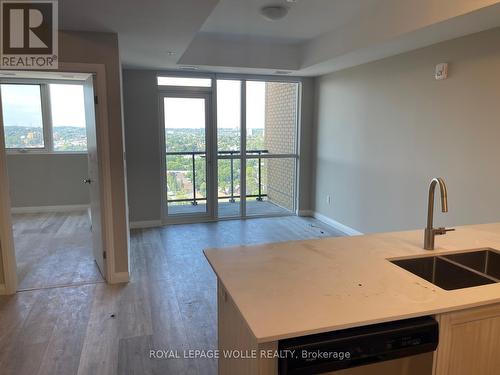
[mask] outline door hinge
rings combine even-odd
[[[107,255],[106,251],[103,251],[103,259],[106,259]]]
[[[94,102],[97,106],[98,102],[98,96],[94,96]]]

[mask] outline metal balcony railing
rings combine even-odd
[[[206,201],[207,197],[197,197],[196,186],[196,166],[195,161],[196,155],[203,158],[206,157],[206,152],[166,152],[166,156],[191,156],[192,188],[193,198],[179,199],[167,199],[167,203],[184,202],[191,202],[192,205],[198,205],[198,201]],[[240,151],[228,150],[230,151],[218,151],[218,156],[230,156],[229,158],[225,158],[220,160],[230,160],[230,174],[231,178],[230,191],[230,196],[218,196],[218,199],[229,199],[229,202],[234,203],[236,198],[240,198],[240,195],[235,195],[234,188],[234,160],[240,159],[235,155],[240,155]],[[258,157],[258,182],[258,194],[246,194],[246,198],[256,198],[257,201],[261,201],[268,195],[262,192],[262,159]],[[268,154],[268,150],[250,150],[245,152],[248,155],[259,155]]]

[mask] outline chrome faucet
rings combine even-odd
[[[441,177],[437,178],[432,178],[429,189],[428,203],[427,226],[424,233],[424,249],[430,250],[434,250],[435,235],[444,235],[447,231],[452,231],[456,230],[452,228],[448,229],[443,227],[433,228],[434,202],[435,188],[438,183],[440,188],[441,202],[441,208],[442,212],[448,212],[447,191],[446,185],[443,179]]]

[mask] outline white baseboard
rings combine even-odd
[[[108,281],[110,284],[125,283],[129,282],[130,278],[129,272],[117,272],[113,274],[112,274]]]
[[[16,214],[24,214],[39,213],[62,212],[79,211],[88,209],[90,205],[59,205],[55,206],[47,206],[25,207],[11,207],[11,213]]]
[[[138,229],[149,228],[158,227],[162,226],[162,222],[159,220],[153,220],[149,221],[138,221],[130,222],[130,229]]]
[[[363,233],[356,230],[343,224],[317,212],[313,212],[313,217],[324,223],[345,234],[349,236],[354,236],[363,235]]]
[[[314,211],[312,210],[298,210],[298,216],[305,217],[313,217],[314,215]]]

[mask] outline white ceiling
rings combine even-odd
[[[287,70],[293,75],[318,75],[381,58],[500,25],[500,0],[298,0],[294,3],[283,0],[140,0],[65,0],[59,2],[62,28],[68,30],[116,32],[119,38],[120,52],[123,65],[129,68],[176,69],[184,65],[194,66],[206,71],[272,74],[277,70]],[[284,19],[272,22],[264,19],[258,13],[261,6],[281,4],[289,7],[289,13]]]
[[[298,0],[294,4],[283,0],[221,0],[202,27],[201,32],[271,38],[288,42],[303,42],[316,37],[322,34],[339,28],[354,20],[359,13],[371,8],[379,0]],[[275,22],[269,21],[260,16],[259,11],[263,6],[274,5],[280,4],[290,9],[288,15],[283,19]]]
[[[65,30],[112,32],[118,33],[121,59],[125,66],[156,68],[175,68],[177,61],[187,48],[193,38],[217,4],[219,0],[64,0],[59,1],[60,27]],[[176,55],[170,56],[167,51],[175,51]]]

